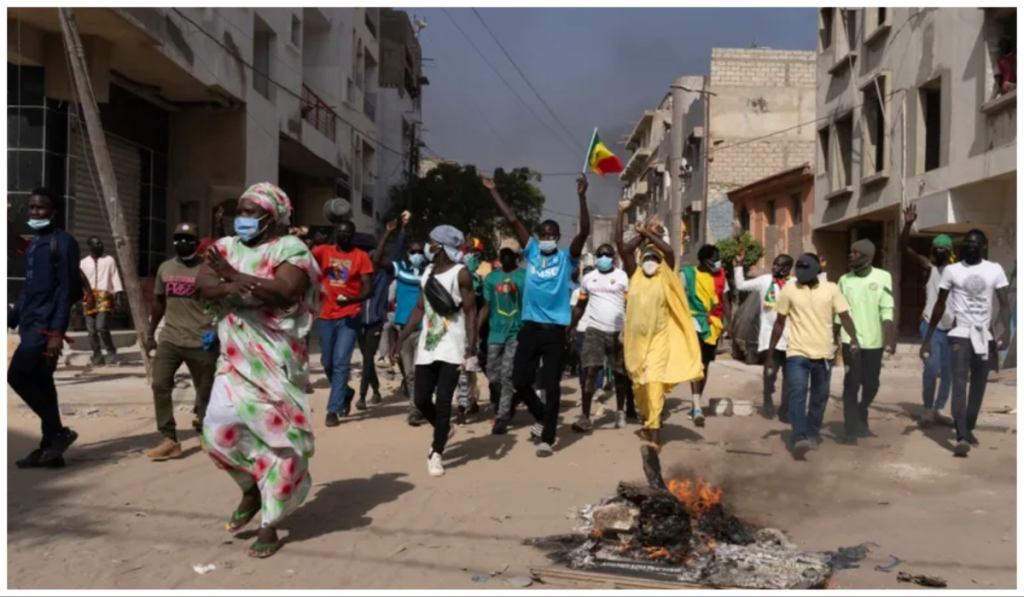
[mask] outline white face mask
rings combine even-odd
[[[428,245],[425,251],[424,255],[427,262],[432,263],[436,255],[435,247],[432,245]]]
[[[643,273],[649,277],[651,277],[657,273],[660,264],[658,262],[649,260],[643,262],[641,266]]]

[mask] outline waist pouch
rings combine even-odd
[[[430,303],[431,308],[440,316],[446,318],[450,317],[456,313],[461,307],[461,303],[456,301],[454,297],[437,280],[432,274],[426,282],[424,290],[426,300]]]

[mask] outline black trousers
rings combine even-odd
[[[771,354],[765,355],[765,359],[771,359],[771,366],[767,375],[764,376],[763,393],[763,402],[764,406],[773,405],[773,396],[776,382],[781,372],[782,382],[780,410],[779,412],[788,413],[789,398],[789,385],[785,372],[786,352],[781,350],[775,349]]]
[[[951,412],[955,425],[958,441],[965,439],[968,433],[973,431],[976,425],[987,386],[990,364],[988,360],[983,360],[983,355],[975,354],[970,338],[949,338],[952,371]]]
[[[379,394],[380,384],[376,369],[376,355],[381,341],[384,328],[384,322],[363,325],[359,333],[358,344],[362,357],[362,372],[359,396],[364,399],[370,387],[375,394]]]
[[[845,433],[853,437],[859,430],[868,428],[868,409],[878,393],[884,349],[860,349],[855,356],[851,353],[849,344],[843,344],[843,357],[845,368],[843,396]]]
[[[565,340],[566,326],[546,325],[527,321],[518,335],[519,342],[513,368],[514,402],[525,404],[529,411],[536,421],[543,424],[542,441],[552,446],[556,436],[560,405],[560,382],[565,365],[566,351]],[[533,387],[535,380],[546,395],[543,401],[536,395]]]
[[[417,365],[414,378],[414,402],[417,409],[434,428],[432,451],[443,455],[451,428],[452,400],[459,381],[459,365],[439,361],[426,365]]]
[[[46,359],[46,345],[38,343],[27,345],[23,343],[16,348],[8,369],[8,384],[26,404],[41,419],[42,447],[48,445],[52,438],[60,433],[63,429],[54,378],[56,363]]]

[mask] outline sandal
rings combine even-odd
[[[261,508],[258,507],[247,513],[241,513],[236,509],[225,525],[226,530],[232,534],[238,533],[240,531],[252,521]]]
[[[281,541],[279,540],[273,543],[262,543],[257,540],[250,547],[248,553],[249,557],[260,559],[265,559],[271,557],[279,551],[282,545]]]

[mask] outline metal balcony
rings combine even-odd
[[[302,108],[301,107],[302,118],[311,124],[317,130],[323,134],[333,142],[336,138],[337,116],[333,109],[329,106],[306,85],[304,83],[302,89],[303,93]]]

